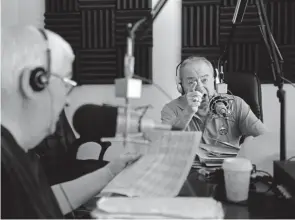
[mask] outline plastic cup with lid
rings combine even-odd
[[[235,202],[239,202],[246,201],[248,198],[249,189],[251,172],[252,170],[252,164],[249,159],[243,158],[229,158],[225,159],[222,166],[224,173],[225,188],[226,192],[226,196],[229,201]]]

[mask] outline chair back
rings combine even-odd
[[[228,85],[228,89],[233,95],[238,96],[244,100],[250,107],[253,112],[256,116],[256,117],[262,121],[263,121],[262,97],[261,86],[258,76],[254,73],[245,73],[235,72],[231,73],[225,74],[225,81]]]

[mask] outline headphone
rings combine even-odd
[[[30,86],[31,86],[33,90],[38,92],[44,90],[47,86],[49,82],[51,61],[51,52],[49,48],[48,38],[44,30],[42,29],[38,29],[39,33],[40,32],[44,39],[46,43],[46,69],[45,69],[42,67],[37,67],[33,70],[31,71],[30,80]]]
[[[184,95],[184,91],[180,77],[178,73],[179,72],[178,70],[179,68],[185,60],[181,61],[176,67],[176,80],[177,88],[178,92],[182,95]]]
[[[192,55],[194,56],[189,56],[189,57],[181,61],[176,67],[176,77],[177,89],[180,94],[183,95],[185,94],[182,84],[179,73],[179,70],[182,65],[185,61],[191,60],[195,58],[198,58],[203,59],[209,62],[210,63],[211,63],[213,69],[214,79],[214,85],[216,88],[216,73],[215,73],[213,64],[205,57],[203,57]]]

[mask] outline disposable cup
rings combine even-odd
[[[252,167],[251,161],[245,158],[228,158],[224,160],[222,167],[223,167],[225,184],[226,196],[229,201],[238,202],[244,201],[248,199],[249,187],[250,183],[250,179]]]

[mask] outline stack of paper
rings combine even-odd
[[[197,153],[196,153],[199,158],[199,162],[202,164],[204,164],[209,167],[216,166],[216,167],[220,167],[222,164],[224,159],[232,157],[236,157],[239,151],[239,149],[233,147],[222,145],[216,145],[200,144],[199,148],[197,149]]]
[[[221,203],[217,202],[212,198],[182,197],[172,198],[126,198],[112,197],[110,198],[103,198],[97,202],[97,207],[92,213],[92,217],[98,219],[159,219],[224,219],[224,212]]]
[[[143,156],[136,162],[125,169],[118,175],[104,188],[100,194],[101,197],[113,193],[125,195],[132,197],[172,197],[177,195],[183,185],[192,166],[196,151],[200,143],[201,137],[201,132],[164,131],[158,132],[151,132],[147,138],[152,142],[147,148],[145,155]]]

